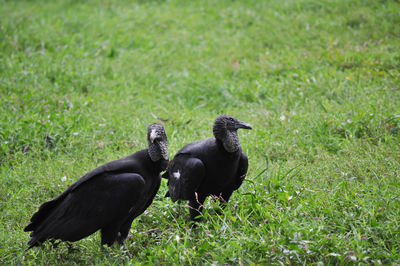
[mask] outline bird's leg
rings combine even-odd
[[[58,246],[61,242],[58,241],[54,239],[50,239],[50,242],[52,246],[52,248],[57,248]]]
[[[125,240],[126,242],[126,237],[123,237],[121,232],[118,232],[117,240],[118,244],[122,245],[120,246],[124,246],[126,245]]]
[[[110,226],[101,229],[101,245],[103,245],[105,244],[111,247],[115,240],[117,240],[119,233],[114,227],[115,226]]]
[[[201,220],[201,216],[200,218],[203,208],[203,204],[205,200],[205,196],[201,195],[199,196],[197,192],[195,192],[195,198],[189,201],[189,206],[190,216],[192,221],[198,222]]]
[[[79,249],[73,246],[73,244],[69,242],[65,242],[67,243],[68,250],[68,254],[69,253],[75,252],[80,250]]]
[[[220,215],[222,214],[222,210],[224,210],[227,205],[228,202],[233,192],[234,191],[223,191],[225,192],[220,193],[219,197],[218,197],[220,202],[220,206],[221,210],[217,210],[216,213]]]
[[[120,227],[120,231],[119,231],[117,236],[117,240],[119,244],[124,245],[127,237],[130,230],[131,226],[134,216],[132,216],[124,222],[124,224]]]

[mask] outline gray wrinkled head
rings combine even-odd
[[[213,127],[213,131],[215,138],[221,140],[226,151],[230,152],[234,152],[238,150],[240,146],[237,130],[240,128],[247,129],[252,129],[251,125],[243,122],[231,116],[225,115],[221,115],[216,118]]]
[[[148,149],[151,160],[155,162],[160,160],[161,159],[168,160],[168,145],[167,136],[164,128],[161,124],[155,123],[148,126],[147,141],[148,139]]]

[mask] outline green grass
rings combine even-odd
[[[243,1],[185,1],[181,0],[161,1],[2,1],[0,7],[0,264],[118,264],[123,263],[154,264],[307,264],[321,262],[329,264],[344,263],[400,263],[400,144],[400,4],[396,1],[332,1],[299,0]],[[163,197],[167,187],[164,181],[151,207],[133,223],[127,250],[116,246],[101,251],[98,233],[76,243],[72,252],[65,243],[54,249],[50,244],[26,251],[29,235],[22,230],[40,204],[55,197],[81,176],[99,165],[146,147],[146,125],[162,120],[168,134],[170,157],[186,143],[212,136],[211,127],[216,115],[227,113],[253,125],[253,131],[240,131],[241,144],[249,159],[248,177],[240,189],[236,192],[222,215],[215,215],[216,203],[208,199],[204,213],[204,222],[195,230],[190,229],[186,204],[176,204]]]

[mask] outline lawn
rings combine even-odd
[[[355,0],[278,0],[130,1],[126,0],[82,1],[10,1],[0,0],[0,264],[132,264],[286,264],[337,263],[400,264],[400,5],[399,1]],[[170,158],[187,143],[212,136],[212,123],[218,114],[229,114],[253,125],[253,131],[239,131],[242,148],[249,156],[249,171],[245,182],[234,194],[222,214],[216,215],[218,204],[209,199],[206,203],[203,221],[197,228],[191,228],[186,203],[173,203],[163,196],[167,190],[165,179],[151,207],[134,221],[126,247],[101,248],[98,233],[73,244],[71,248],[63,242],[56,248],[49,243],[26,251],[29,234],[22,231],[40,204],[55,197],[85,173],[104,163],[124,156],[146,147],[146,126],[154,122],[163,123],[168,134]]]

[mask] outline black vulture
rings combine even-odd
[[[47,239],[66,241],[77,241],[101,229],[101,245],[106,244],[110,246],[116,241],[123,245],[130,229],[132,221],[149,207],[159,189],[161,181],[160,173],[166,169],[168,162],[168,155],[167,136],[163,126],[157,123],[149,125],[147,137],[148,143],[148,149],[141,150],[129,156],[107,163],[86,174],[56,198],[41,205],[38,211],[32,216],[30,224],[23,231],[32,231],[30,235],[29,248],[38,245]]]
[[[191,219],[195,221],[200,220],[196,217],[201,213],[203,204],[207,196],[212,195],[218,197],[221,203],[228,202],[233,192],[240,187],[247,172],[248,166],[248,159],[240,145],[237,131],[239,128],[252,129],[250,125],[228,115],[221,115],[215,119],[213,127],[214,138],[210,138],[203,140],[191,143],[182,148],[169,163],[167,170],[163,177],[168,179],[168,190],[166,197],[171,197],[172,201],[183,200],[189,200],[190,212]]]

